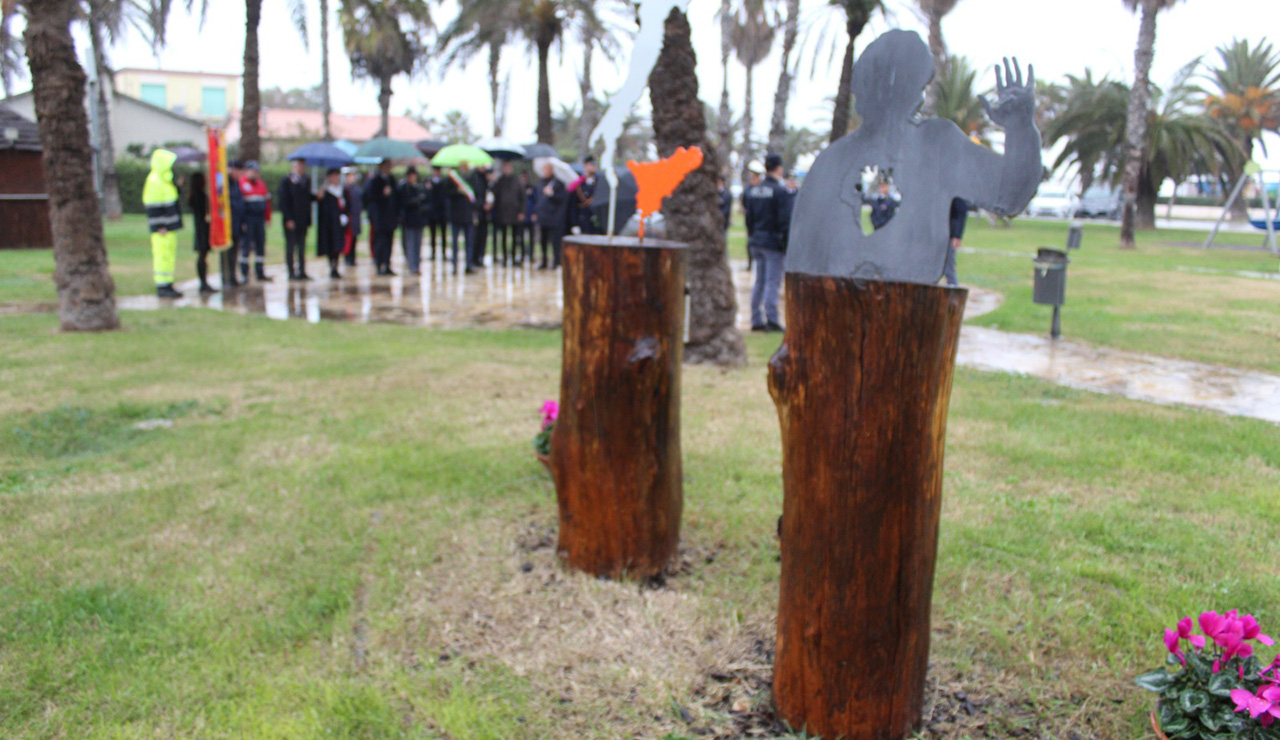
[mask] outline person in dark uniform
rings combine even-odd
[[[356,245],[362,231],[363,211],[363,201],[361,197],[360,174],[359,170],[351,169],[346,172],[343,198],[348,218],[348,222],[343,252],[346,265],[353,267],[356,263]]]
[[[520,182],[524,195],[524,208],[519,228],[524,246],[524,256],[523,260],[532,265],[535,251],[536,222],[535,216],[538,196],[537,189],[531,180],[529,172],[521,172],[520,177]]]
[[[944,274],[948,287],[959,287],[956,258],[957,250],[961,247],[970,207],[968,202],[959,198],[954,198],[950,206],[949,221],[949,247],[944,264]]]
[[[469,181],[475,196],[475,223],[472,250],[469,256],[470,265],[477,269],[483,269],[487,248],[490,214],[493,204],[490,189],[488,168],[480,167],[471,173]]]
[[[415,167],[409,167],[397,190],[396,197],[402,231],[402,244],[408,269],[412,275],[421,275],[420,262],[423,231],[427,223],[429,207],[427,190],[419,180],[419,175]]]
[[[540,238],[542,259],[537,269],[541,270],[548,269],[548,250],[549,246],[553,259],[552,269],[560,268],[561,242],[564,234],[568,196],[565,185],[556,177],[554,166],[548,162],[543,165],[542,179],[538,186],[538,196],[534,217],[540,231]]]
[[[374,259],[377,276],[395,276],[390,266],[393,242],[398,220],[395,197],[395,181],[391,174],[392,161],[384,159],[379,163],[377,171],[367,184],[364,193],[364,197],[369,216],[374,248]]]
[[[239,260],[242,282],[247,282],[248,278],[251,253],[254,259],[254,268],[255,278],[260,282],[271,282],[272,278],[265,274],[265,249],[266,227],[270,220],[271,213],[268,189],[260,176],[258,162],[249,160],[246,164],[239,182],[244,204],[244,211],[241,246]]]
[[[495,258],[500,259],[502,265],[506,266],[509,255],[513,265],[519,265],[521,261],[522,242],[520,233],[524,208],[524,188],[515,174],[512,162],[504,161],[501,166],[501,173],[492,186],[494,204],[492,212],[494,231]]]
[[[598,168],[593,157],[587,156],[583,162],[583,176],[570,200],[575,208],[572,226],[577,226],[580,234],[591,235],[604,233],[597,225],[595,217],[595,196],[597,184]]]
[[[228,209],[230,213],[230,246],[220,253],[223,290],[237,287],[241,284],[236,274],[236,263],[240,248],[245,208],[239,180],[242,163],[237,159],[229,164],[224,195],[228,200]]]
[[[746,166],[747,174],[747,181],[743,190],[741,198],[744,215],[745,217],[748,193],[754,188],[760,185],[763,181],[765,173],[764,165],[758,161],[752,161]],[[747,254],[747,262],[746,271],[750,272],[753,268],[754,258],[751,250],[748,247]]]
[[[317,217],[317,256],[328,259],[331,279],[338,279],[342,276],[337,268],[348,243],[347,230],[349,223],[349,208],[348,189],[343,186],[341,180],[341,169],[331,168],[326,171],[326,179],[323,189],[315,196],[319,203]]]
[[[784,331],[778,316],[778,297],[783,275],[787,236],[790,223],[791,197],[779,179],[783,173],[783,162],[780,156],[771,153],[765,160],[765,179],[744,193],[749,249],[755,262],[757,271],[751,297],[752,331]]]
[[[208,283],[208,255],[211,250],[210,243],[209,205],[206,177],[202,171],[197,171],[190,176],[188,187],[187,202],[193,221],[193,249],[197,253],[196,270],[200,283],[199,290],[202,295],[219,292]]]
[[[458,273],[459,238],[463,238],[465,270],[468,274],[474,271],[469,259],[473,251],[474,231],[474,213],[476,206],[476,196],[471,184],[473,174],[468,164],[462,163],[458,169],[449,171],[445,185],[445,192],[447,196],[447,213],[452,232],[452,253],[453,275]]]
[[[277,194],[277,205],[283,225],[286,248],[286,263],[290,280],[306,281],[311,279],[305,272],[305,256],[307,235],[311,222],[312,195],[306,174],[306,162],[301,159],[293,159],[291,163],[291,173],[279,183]]]
[[[448,232],[446,182],[441,167],[433,167],[432,176],[427,179],[425,184],[428,192],[428,202],[429,206],[427,228],[430,249],[429,260],[436,260],[436,250],[438,241],[442,255],[447,244]]]
[[[873,229],[877,230],[883,227],[892,219],[898,206],[898,202],[892,195],[891,190],[892,186],[890,181],[882,176],[877,182],[875,195],[862,194],[861,198],[862,202],[870,207],[870,219]]]
[[[719,205],[723,220],[723,230],[727,234],[731,224],[733,198],[731,192],[727,186],[724,176],[717,176],[717,192],[719,200]]]

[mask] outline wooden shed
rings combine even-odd
[[[0,107],[0,249],[13,248],[49,248],[53,243],[49,210],[49,200],[42,160],[42,149],[37,125],[4,107]]]

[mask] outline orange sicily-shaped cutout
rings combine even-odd
[[[639,163],[633,160],[627,161],[627,166],[635,178],[637,185],[637,209],[640,213],[639,238],[644,239],[644,221],[647,216],[660,210],[663,199],[670,195],[689,173],[698,168],[703,162],[703,151],[697,147],[684,148],[680,147],[670,157],[649,163]]]

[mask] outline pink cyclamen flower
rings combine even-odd
[[[1215,611],[1207,611],[1200,614],[1198,620],[1201,630],[1205,636],[1212,639],[1222,632],[1226,625],[1226,619]]]
[[[1244,639],[1256,639],[1261,643],[1269,646],[1274,644],[1274,640],[1268,635],[1261,633],[1259,624],[1253,615],[1249,614],[1240,619]]]
[[[1244,689],[1234,689],[1229,693],[1236,706],[1234,712],[1248,711],[1252,718],[1256,718],[1264,713],[1270,713],[1273,703]]]
[[[1191,642],[1192,645],[1198,648],[1202,648],[1207,644],[1204,636],[1192,634],[1193,625],[1193,621],[1190,617],[1186,617],[1178,622],[1177,629],[1177,634],[1180,639],[1185,639]]]
[[[1164,642],[1169,652],[1176,656],[1185,665],[1186,661],[1182,652],[1179,648],[1180,640],[1178,632],[1172,629],[1165,629]]]
[[[540,412],[542,415],[544,422],[554,422],[558,417],[559,406],[557,402],[553,400],[546,400],[542,406]]]

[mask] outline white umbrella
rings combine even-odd
[[[571,184],[579,178],[579,175],[569,164],[558,158],[550,157],[538,158],[534,160],[534,170],[538,177],[542,177],[545,165],[549,163],[553,166],[555,176],[567,185]]]

